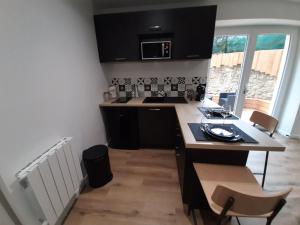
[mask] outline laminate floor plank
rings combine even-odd
[[[186,207],[182,204],[177,172],[176,159],[172,150],[153,150],[149,149],[137,150],[128,150],[110,149],[109,154],[114,177],[112,181],[103,187],[94,189],[87,187],[80,195],[65,221],[64,225],[179,225],[193,225],[192,218],[187,216],[186,211]],[[292,186],[293,190],[288,199],[287,204],[273,222],[273,225],[300,225],[300,140],[290,139],[276,135],[274,138],[287,147],[286,152],[271,152],[269,158],[269,163],[265,186],[266,190],[280,190]],[[249,155],[248,165],[252,171],[261,172],[263,167],[265,152],[251,152]],[[203,218],[198,210],[195,211],[198,225],[203,225],[205,220],[205,225],[215,224],[215,217],[207,213]],[[243,225],[258,225],[265,224],[265,220],[257,219],[240,218]],[[237,225],[236,219],[227,224]],[[261,180],[261,176],[257,176],[257,180]]]

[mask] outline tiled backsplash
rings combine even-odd
[[[185,77],[184,76],[180,77],[150,77],[144,78],[146,77],[130,78],[111,78],[111,85],[116,86],[120,97],[130,97],[134,95],[135,86],[137,86],[138,94],[140,97],[163,96],[167,95],[173,97],[181,96],[185,96],[186,92],[191,90],[195,90],[198,85],[206,83],[206,76]]]

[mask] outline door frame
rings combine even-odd
[[[289,46],[286,57],[286,62],[282,70],[282,74],[279,81],[277,81],[277,85],[278,91],[273,94],[277,95],[273,97],[271,104],[273,109],[269,113],[274,116],[278,118],[281,112],[281,107],[283,104],[288,87],[289,81],[290,81],[293,67],[294,59],[296,54],[297,48],[298,32],[296,27],[288,26],[276,26],[250,25],[248,26],[220,27],[216,27],[215,36],[226,35],[246,35],[248,39],[245,49],[245,54],[242,65],[239,86],[235,103],[235,115],[241,116],[245,100],[246,93],[246,89],[249,79],[254,55],[255,51],[256,41],[256,36],[260,34],[273,33],[284,33],[290,35]]]

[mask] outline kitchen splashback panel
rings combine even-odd
[[[138,93],[140,97],[148,97],[165,96],[165,95],[173,97],[184,96],[187,92],[191,92],[195,91],[197,86],[200,84],[205,84],[207,77],[205,76],[199,76],[187,77],[183,76],[179,77],[175,77],[151,77],[125,78],[121,78],[115,77],[111,78],[110,84],[116,86],[120,97],[133,97],[135,87],[137,87]]]

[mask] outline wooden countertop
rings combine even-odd
[[[204,115],[196,107],[217,107],[217,104],[207,99],[205,101],[201,102],[192,101],[187,104],[183,104],[149,103],[143,103],[144,98],[132,98],[129,102],[125,103],[112,103],[113,100],[102,103],[99,107],[175,107],[175,108],[185,144],[185,148],[194,149],[231,150],[242,150],[249,151],[247,150],[266,151],[284,151],[285,147],[278,143],[275,139],[270,137],[266,134],[262,132],[248,123],[244,121],[240,120],[225,120],[225,123],[233,123],[242,130],[257,141],[260,143],[229,143],[214,141],[216,142],[208,141],[196,141],[187,123],[222,123],[224,120],[218,120],[206,119]]]
[[[126,103],[112,103],[117,99],[113,99],[105,102],[99,105],[101,107],[175,107],[175,105],[188,105],[186,104],[181,104],[175,103],[177,104],[171,103],[143,103],[144,97],[140,98],[133,98]]]

